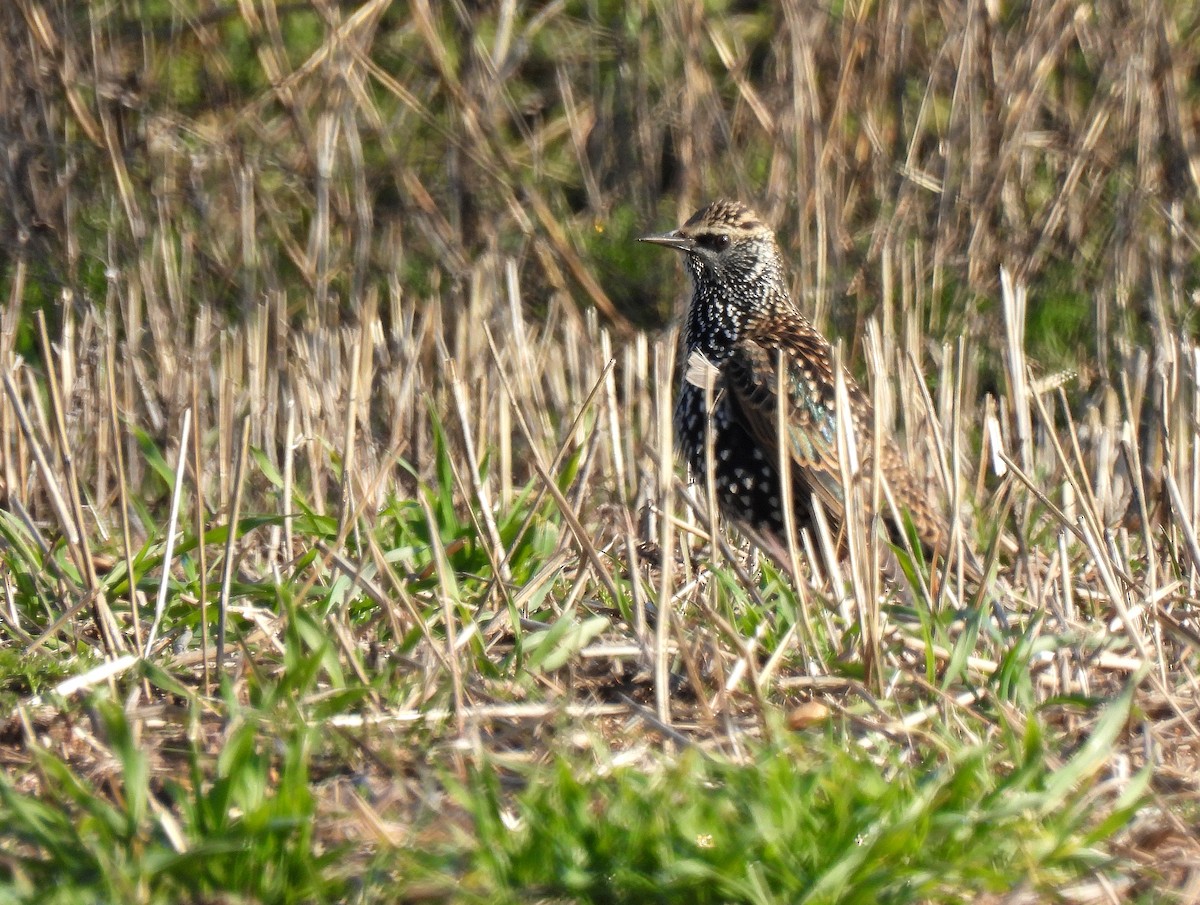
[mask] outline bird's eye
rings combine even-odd
[[[730,245],[730,236],[725,233],[704,233],[696,237],[696,243],[702,247],[715,252],[719,252],[724,250]]]

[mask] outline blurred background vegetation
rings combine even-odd
[[[356,318],[367,294],[397,280],[414,307],[433,294],[453,303],[466,295],[474,263],[488,255],[516,262],[529,314],[544,316],[556,294],[592,308],[621,333],[665,324],[682,290],[675,266],[631,243],[638,234],[672,225],[714,195],[745,198],[778,227],[805,309],[851,340],[867,315],[893,316],[902,292],[928,295],[916,309],[932,337],[993,334],[998,269],[1004,264],[1031,287],[1030,352],[1050,365],[1107,375],[1133,343],[1181,326],[1194,332],[1200,12],[1186,2],[765,3],[729,0],[308,2],[124,0],[103,4],[16,0],[0,10],[5,53],[0,61],[0,191],[0,265],[10,300],[32,306],[105,296],[107,274],[124,273],[149,246],[172,246],[180,263],[176,286],[162,273],[134,274],[145,296],[177,296],[178,329],[188,330],[189,298],[216,302],[233,319],[266,293],[284,292],[290,316],[335,323]],[[18,260],[30,268],[20,288],[12,282]]]

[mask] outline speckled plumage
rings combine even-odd
[[[674,415],[676,439],[695,477],[705,474],[706,378],[712,381],[713,470],[718,502],[723,513],[771,554],[780,557],[787,549],[779,470],[781,438],[792,465],[793,514],[798,529],[810,524],[813,498],[817,497],[837,527],[845,514],[838,454],[833,354],[829,343],[793,304],[785,280],[782,259],[773,233],[752,210],[737,202],[716,201],[699,211],[676,231],[644,240],[682,251],[692,287],[682,338],[682,374]],[[925,549],[945,553],[947,526],[889,436],[881,442],[882,472],[899,508],[909,514]],[[870,400],[849,374],[843,372],[862,468],[869,481],[871,473],[873,415]],[[780,438],[777,394],[779,361],[783,361],[787,418],[786,437]]]

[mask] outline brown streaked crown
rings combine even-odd
[[[680,231],[693,233],[705,228],[718,228],[732,232],[753,233],[760,233],[764,230],[769,230],[757,213],[743,203],[719,198],[695,213],[683,226]]]

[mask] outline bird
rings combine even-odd
[[[672,416],[676,442],[694,478],[707,474],[709,424],[712,438],[711,463],[719,511],[777,562],[790,569],[790,547],[784,508],[784,488],[790,486],[794,530],[814,526],[814,503],[818,501],[836,531],[844,526],[845,507],[837,431],[839,419],[849,416],[855,434],[860,473],[869,483],[874,467],[873,402],[848,372],[842,369],[848,412],[839,407],[834,354],[831,344],[795,304],[788,289],[785,264],[773,230],[749,207],[737,201],[717,200],[702,208],[675,231],[642,237],[641,241],[681,252],[691,290],[681,334],[679,387]],[[949,537],[948,523],[925,486],[911,470],[891,435],[879,438],[880,470],[899,512],[910,519],[925,553],[945,555]],[[905,528],[890,519],[884,521],[890,539],[898,545]],[[786,395],[785,421],[781,426],[778,390],[782,385]],[[790,463],[790,484],[782,482],[780,465]]]

